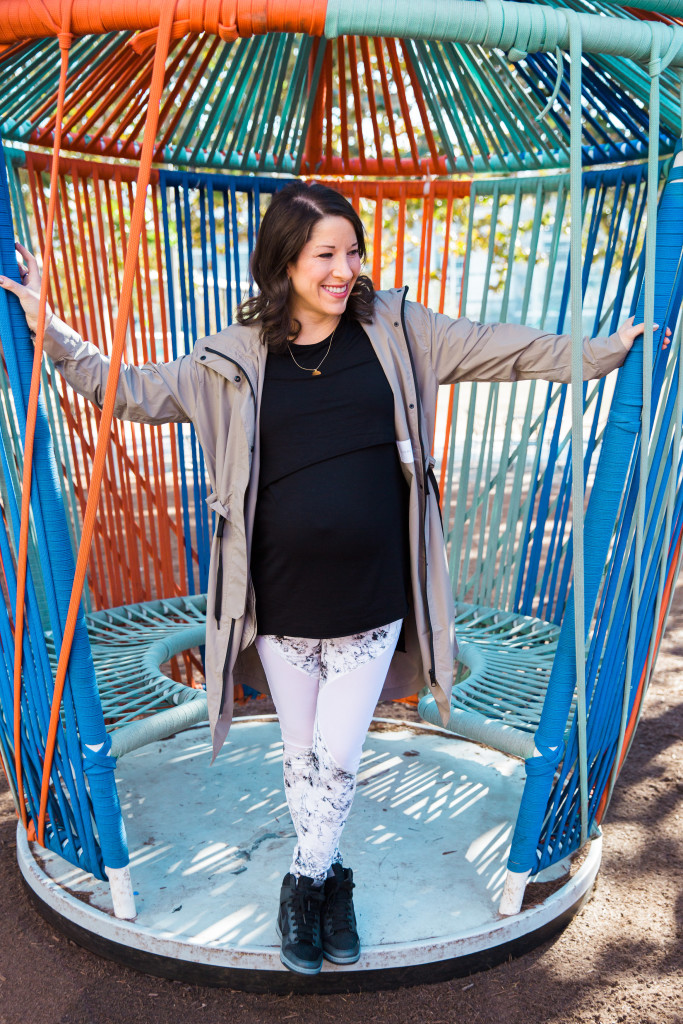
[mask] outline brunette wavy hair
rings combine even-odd
[[[261,341],[272,351],[284,351],[300,332],[302,326],[289,309],[290,286],[286,268],[296,262],[303,248],[310,238],[314,225],[325,216],[340,216],[349,221],[354,229],[362,261],[366,256],[364,229],[359,216],[350,203],[337,191],[321,184],[306,184],[302,182],[291,182],[275,193],[262,219],[250,263],[252,276],[259,289],[259,293],[241,303],[235,312],[238,323],[259,325]],[[372,282],[366,275],[359,275],[347,301],[346,315],[365,323],[372,322],[375,291]]]

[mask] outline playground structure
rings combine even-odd
[[[119,363],[174,358],[230,322],[235,303],[250,290],[247,262],[266,198],[292,174],[331,179],[358,208],[368,227],[372,279],[381,286],[410,284],[411,296],[453,315],[526,322],[573,334],[573,383],[458,384],[441,396],[436,460],[461,649],[450,724],[453,733],[495,749],[517,774],[508,874],[491,879],[491,920],[479,924],[477,952],[509,949],[527,878],[568,869],[572,855],[596,839],[652,673],[680,563],[682,519],[680,332],[668,352],[660,349],[665,328],[676,329],[683,285],[683,174],[673,153],[680,133],[680,69],[683,41],[675,0],[635,13],[615,5],[478,3],[376,5],[372,12],[350,4],[120,4],[105,11],[77,1],[0,11],[6,177],[0,198],[1,273],[15,276],[14,234],[44,253],[52,308]],[[19,307],[0,292],[0,333],[4,352],[0,541],[3,587],[0,753],[17,804],[24,875],[37,872],[34,842],[91,876],[109,879],[117,917],[135,917],[124,822],[114,777],[115,761],[204,722],[206,711],[200,680],[205,585],[213,523],[202,456],[189,423],[156,427],[112,422],[109,388],[100,411],[87,406],[38,360]],[[617,377],[581,385],[581,334],[609,333],[632,311],[647,326]],[[548,907],[542,933],[584,898],[600,861],[592,864],[561,908]],[[457,941],[427,954],[406,938],[403,965],[457,960]],[[231,972],[255,973],[262,952],[222,963]],[[425,693],[417,706],[426,723],[441,725],[433,699]],[[398,961],[375,953],[365,973],[393,970]],[[77,927],[104,934],[111,925],[95,916]],[[110,941],[136,945],[133,924]],[[492,892],[512,925],[497,925]]]

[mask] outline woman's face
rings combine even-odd
[[[291,286],[290,310],[293,316],[301,322],[325,322],[342,315],[352,289],[360,273],[361,261],[354,226],[342,216],[325,216],[315,224],[310,238],[301,251],[296,261],[288,265],[287,271]]]

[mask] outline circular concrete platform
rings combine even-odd
[[[114,918],[107,886],[32,842],[19,825],[17,846],[20,869],[35,903],[45,917],[79,943],[100,954],[149,973],[193,982],[260,991],[351,991],[427,982],[467,974],[528,950],[561,929],[587,898],[600,866],[600,841],[593,842],[584,861],[556,892],[532,904],[514,919],[496,914],[510,841],[523,786],[524,771],[522,762],[421,724],[375,722],[366,742],[355,803],[344,834],[342,851],[357,880],[355,898],[363,951],[359,963],[344,968],[325,962],[320,976],[294,976],[281,965],[274,920],[282,877],[287,870],[295,837],[282,789],[281,747],[277,722],[266,718],[237,720],[213,767],[208,727],[196,728],[127,755],[118,762],[117,781],[128,837],[138,916],[133,923]]]

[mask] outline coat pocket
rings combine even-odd
[[[227,517],[219,514],[216,530],[216,536],[218,543],[218,555],[216,577],[216,583],[214,607],[214,615],[217,623],[220,624],[222,614],[223,592],[224,561],[223,550],[223,538]]]
[[[222,616],[223,606],[224,578],[224,535],[226,531],[226,525],[230,520],[229,498],[221,501],[216,492],[212,491],[205,500],[208,506],[216,514],[216,522],[215,537],[217,541],[217,554],[214,611],[214,616],[217,624],[219,624]]]
[[[216,521],[209,579],[209,587],[214,594],[214,602],[213,615],[218,625],[225,618],[240,619],[244,613],[247,589],[247,559],[244,532],[244,526],[238,507],[233,510],[231,495],[221,501],[213,491],[205,501],[216,515]]]

